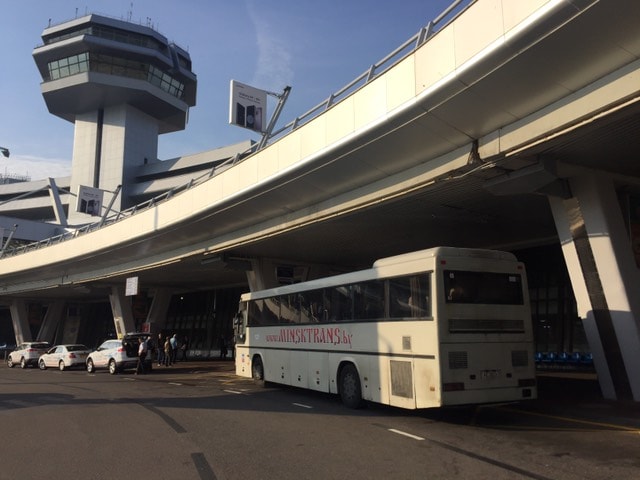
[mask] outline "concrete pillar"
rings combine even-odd
[[[122,338],[125,333],[135,331],[135,324],[131,304],[131,298],[126,296],[124,287],[117,286],[113,286],[109,297],[112,310],[117,337]]]
[[[57,300],[49,304],[37,337],[40,340],[47,341],[51,343],[55,343],[55,334],[62,318],[66,302],[63,300]]]
[[[10,312],[16,339],[16,344],[18,345],[24,342],[33,341],[28,319],[28,311],[26,303],[23,299],[12,299],[10,306]]]
[[[151,332],[156,333],[162,330],[166,324],[167,311],[168,311],[172,296],[172,292],[167,289],[156,289],[147,317],[147,322],[151,324],[152,328]]]
[[[577,301],[579,314],[583,320],[587,336],[594,355],[594,362],[605,398],[640,400],[640,296],[634,295],[633,288],[640,283],[640,272],[636,266],[628,234],[612,180],[606,176],[586,173],[569,179],[571,199],[549,198]]]
[[[250,291],[257,291],[278,286],[276,275],[276,264],[271,259],[263,258],[255,258],[251,260],[251,270],[246,271]]]

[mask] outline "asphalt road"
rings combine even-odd
[[[0,465],[0,479],[179,479],[183,480],[264,479],[453,479],[640,479],[640,408],[634,404],[602,402],[591,383],[564,378],[541,378],[541,399],[523,404],[409,411],[375,405],[356,411],[346,409],[334,396],[274,385],[262,388],[233,374],[231,362],[189,362],[168,367],[156,367],[150,375],[94,373],[0,367],[0,423],[4,439]]]

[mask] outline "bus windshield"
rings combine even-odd
[[[446,303],[469,304],[516,305],[523,305],[523,296],[522,279],[520,275],[512,273],[502,273],[488,272],[443,270],[445,290],[444,288]]]

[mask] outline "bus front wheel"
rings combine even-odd
[[[363,407],[362,394],[360,380],[358,372],[354,365],[348,364],[341,369],[340,376],[340,396],[343,404],[349,408],[357,409]]]
[[[265,383],[264,378],[264,369],[262,361],[260,357],[255,357],[252,362],[252,377],[255,383],[259,385],[264,386]]]

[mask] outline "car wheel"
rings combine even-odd
[[[22,357],[20,363],[20,367],[23,369],[25,369],[27,366],[26,358]]]
[[[260,357],[256,356],[252,362],[251,370],[253,379],[256,384],[260,386],[265,386],[264,373],[264,367],[262,361]]]
[[[357,409],[363,406],[361,387],[359,375],[357,369],[352,364],[348,364],[340,371],[340,396],[344,405],[350,408]]]
[[[40,359],[38,363],[39,368],[42,370],[46,370],[46,368],[47,368],[45,363],[44,360]]]
[[[95,367],[92,359],[88,359],[86,365],[86,369],[88,373],[94,373],[95,371]]]
[[[113,375],[117,373],[117,368],[116,363],[114,359],[111,359],[108,365],[109,373]]]
[[[63,360],[60,360],[59,365],[59,369],[60,371],[64,371],[65,369],[65,365]]]
[[[13,368],[14,366],[13,360],[12,360],[11,356],[8,356],[7,361],[7,365],[9,368]]]

